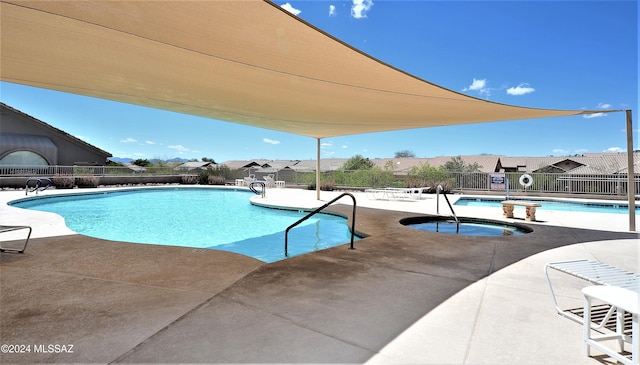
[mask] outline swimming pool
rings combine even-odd
[[[253,257],[266,262],[272,262],[284,259],[284,230],[308,213],[302,211],[278,210],[251,205],[248,198],[254,194],[244,190],[205,188],[163,188],[159,189],[142,189],[28,198],[8,203],[16,207],[50,212],[62,215],[68,228],[80,234],[103,239],[127,242],[216,249],[234,252]],[[321,213],[307,220],[289,232],[289,257],[340,245],[350,241],[351,235],[345,218]]]
[[[512,197],[508,200],[521,200],[525,201],[538,202],[543,205],[539,209],[562,211],[581,212],[603,213],[628,214],[628,204],[583,202],[547,199],[539,199],[533,198],[521,199]],[[499,198],[460,197],[453,205],[484,207],[502,207],[501,202],[507,199]],[[640,207],[636,207],[636,212],[640,212]]]

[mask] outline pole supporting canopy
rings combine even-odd
[[[406,73],[367,55],[332,37],[268,1],[162,1],[37,1],[7,0],[0,3],[0,21],[2,41],[0,80],[9,82],[134,104],[318,138],[373,132],[484,122],[608,112],[604,110],[548,110],[500,104],[467,96],[441,87]]]

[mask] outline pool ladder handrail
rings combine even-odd
[[[355,197],[350,193],[342,193],[337,197],[320,207],[311,212],[304,217],[299,220],[288,227],[285,231],[285,245],[284,249],[285,257],[288,257],[288,231],[296,226],[335,202],[341,198],[345,196],[351,197],[353,204],[352,214],[351,221],[351,238],[350,245],[349,249],[355,249],[354,245],[355,223],[356,201]]]
[[[264,182],[258,181],[254,181],[249,184],[249,189],[256,194],[256,195],[261,194],[262,198],[266,197],[265,196],[266,189],[266,185]],[[261,185],[262,189],[261,192],[259,192],[255,189],[254,185]]]
[[[51,179],[47,178],[29,178],[26,180],[25,187],[25,195],[28,195],[29,192],[33,192],[35,191],[37,195],[39,191],[43,191],[49,188],[53,184]],[[34,181],[36,182],[35,187],[31,188],[31,191],[29,187],[29,182],[32,182],[30,181]],[[43,187],[41,185],[43,181],[47,181],[47,185]]]
[[[460,222],[452,207],[452,206],[448,198],[446,193],[443,191],[442,193],[445,198],[446,201],[456,222],[456,233],[458,233],[459,232]],[[436,189],[437,201],[437,214],[441,214],[439,212],[439,199],[440,193],[443,189],[442,185],[438,185]]]

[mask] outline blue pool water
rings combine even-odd
[[[512,226],[486,223],[462,222],[458,224],[453,220],[445,220],[443,221],[436,221],[413,224],[406,226],[416,229],[430,232],[434,232],[448,234],[453,234],[471,236],[517,236],[529,233]]]
[[[51,212],[61,215],[70,229],[80,234],[103,239],[128,242],[217,249],[234,252],[253,257],[266,262],[272,262],[284,259],[284,232],[288,226],[305,216],[306,212],[270,209],[251,205],[249,199],[252,194],[242,190],[216,189],[177,189],[150,189],[36,198],[14,202],[10,205],[22,208]],[[350,242],[351,235],[346,219],[328,214],[317,214],[289,231],[289,257],[327,248]]]
[[[628,214],[628,204],[597,203],[589,203],[565,201],[548,200],[540,199],[519,199],[534,202],[537,202],[543,205],[539,209],[562,211],[581,212],[607,213]],[[502,207],[501,202],[506,199],[498,198],[487,198],[463,197],[453,204],[455,205],[485,207]],[[640,212],[640,207],[636,207],[636,212]],[[513,200],[519,200],[517,199],[510,199]]]
[[[511,224],[500,221],[491,220],[467,217],[458,217],[458,223],[453,219],[445,217],[425,216],[418,216],[401,219],[400,223],[410,228],[424,231],[431,232],[469,236],[519,236],[533,232],[533,230],[527,226],[516,224]]]

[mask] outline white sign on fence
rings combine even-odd
[[[493,190],[505,190],[506,188],[506,181],[505,174],[503,173],[492,173],[490,176],[490,189]]]

